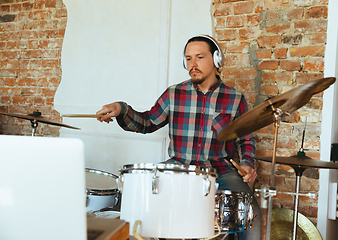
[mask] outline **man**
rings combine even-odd
[[[217,74],[219,69],[224,64],[224,57],[218,45],[214,39],[205,35],[201,35],[189,39],[184,49],[183,64],[188,71],[191,79],[170,87],[161,95],[151,110],[144,112],[137,112],[125,103],[117,102],[103,106],[97,113],[105,115],[97,120],[109,123],[114,116],[119,124],[124,130],[145,133],[150,133],[168,124],[170,141],[169,148],[169,157],[186,165],[192,165],[216,168],[218,175],[217,182],[220,190],[228,190],[236,192],[244,191],[254,195],[247,183],[252,183],[257,176],[254,166],[255,142],[251,133],[237,139],[225,142],[217,141],[216,137],[226,125],[247,111],[247,104],[243,94],[224,84]],[[239,234],[239,239],[248,239],[249,235],[251,240],[260,239],[260,209],[254,197],[254,213],[257,217],[253,222],[253,227]],[[235,170],[229,161],[234,155],[237,149],[241,167],[248,173],[244,176]]]

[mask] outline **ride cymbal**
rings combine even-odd
[[[268,125],[274,122],[274,112],[272,106],[281,110],[282,114],[290,114],[307,103],[311,98],[315,94],[325,90],[332,84],[335,82],[336,78],[332,77],[315,80],[307,84],[297,87],[285,93],[270,99],[262,103],[256,107],[250,110],[241,116],[236,119],[224,128],[217,136],[217,140],[221,141],[225,141],[234,139],[250,133],[255,131]]]
[[[334,169],[338,169],[338,163],[328,162],[319,160],[315,160],[306,156],[298,155],[288,157],[276,156],[275,161],[279,164],[284,164],[288,165],[292,167],[305,168],[323,168]],[[272,157],[270,156],[259,156],[254,159],[270,162],[272,162]]]
[[[39,122],[47,124],[53,125],[75,129],[80,130],[80,128],[75,127],[68,125],[56,122],[51,121],[45,118],[41,115],[41,112],[35,111],[34,110],[33,114],[26,114],[8,113],[0,112],[0,114],[4,115],[18,118],[27,120]]]

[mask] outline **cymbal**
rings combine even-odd
[[[35,111],[34,110],[33,114],[26,114],[8,113],[0,112],[0,114],[8,116],[10,116],[22,119],[40,122],[47,124],[53,125],[75,129],[80,130],[80,128],[75,127],[68,125],[56,122],[51,121],[45,118],[41,115],[41,112]]]
[[[262,103],[256,107],[250,110],[241,116],[236,119],[224,128],[217,136],[217,140],[221,141],[225,141],[234,139],[249,133],[253,132],[270,124],[274,122],[272,104],[276,108],[280,109],[284,114],[290,114],[307,103],[311,98],[315,94],[325,90],[332,84],[335,82],[336,78],[332,77],[315,80],[307,84],[297,87],[285,93],[278,96],[272,98]]]
[[[293,221],[294,210],[282,208],[276,208],[272,210],[271,227],[271,232],[270,239],[282,240],[287,239],[292,239],[292,235]],[[312,222],[306,217],[302,214],[298,212],[297,231],[297,239],[307,240],[311,239],[312,240],[323,240],[319,232]]]
[[[315,160],[306,156],[298,155],[288,157],[276,156],[275,161],[276,163],[280,164],[284,164],[288,165],[292,167],[307,168],[323,168],[334,169],[338,169],[338,163],[322,161],[320,160]],[[255,159],[270,162],[272,162],[272,157],[270,156],[256,156]]]

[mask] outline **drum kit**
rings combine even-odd
[[[87,211],[94,212],[99,212],[107,210],[120,210],[120,218],[134,224],[129,233],[138,239],[149,238],[212,239],[222,234],[237,233],[247,230],[255,220],[252,204],[252,196],[244,192],[233,192],[225,190],[218,190],[216,181],[217,175],[215,169],[183,165],[177,162],[168,162],[155,164],[149,163],[124,165],[119,171],[119,176],[99,170],[86,168],[86,187]],[[272,162],[270,184],[257,189],[263,202],[268,203],[268,208],[266,212],[266,231],[261,239],[271,240],[271,238],[282,239],[321,239],[319,232],[307,218],[298,212],[299,196],[304,195],[299,192],[300,184],[300,179],[304,170],[308,168],[319,168],[338,169],[337,163],[314,160],[306,156],[303,150],[303,144],[297,155],[289,157],[280,157],[276,155],[278,136],[278,130],[281,120],[306,104],[314,94],[322,92],[335,82],[335,78],[331,77],[317,80],[295,88],[285,93],[265,101],[236,119],[228,125],[218,134],[217,139],[221,141],[232,140],[260,129],[274,122],[274,144],[272,157],[256,156],[257,160]],[[275,163],[289,165],[295,170],[296,176],[295,193],[289,193],[294,196],[294,210],[284,209],[272,209],[272,201],[277,192],[274,186]],[[27,115],[0,112],[0,114],[30,120],[33,128],[32,135],[33,137],[39,122],[75,129],[79,128],[47,120],[37,111]],[[97,115],[73,114],[64,117],[98,117]],[[244,174],[247,174],[236,163],[232,161],[233,165]]]

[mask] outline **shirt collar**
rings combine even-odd
[[[209,91],[213,91],[218,87],[219,87],[222,82],[222,81],[218,75],[216,75],[216,77],[218,81],[213,85],[209,88],[208,93]],[[201,91],[199,92],[203,92],[201,90],[197,85],[197,84],[192,83],[191,79],[190,81],[196,90]]]

